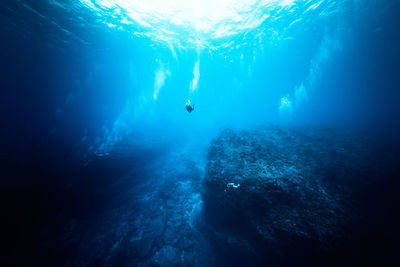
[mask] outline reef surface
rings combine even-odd
[[[390,232],[395,215],[391,212],[385,213],[384,206],[399,205],[398,197],[388,200],[387,195],[394,196],[393,188],[398,188],[397,176],[400,166],[396,147],[353,132],[324,129],[294,129],[266,126],[248,131],[225,130],[210,144],[205,178],[203,183],[204,217],[215,243],[222,249],[217,253],[220,263],[237,265],[242,264],[260,265],[267,262],[273,265],[343,264],[348,265],[366,263],[382,263],[386,260],[378,255],[386,254],[387,265],[394,262],[389,249],[396,246],[389,240],[398,240],[399,234]],[[388,250],[381,253],[378,245],[383,243]]]
[[[14,183],[1,187],[0,196],[3,214],[2,243],[4,248],[0,255],[0,266],[280,266],[399,266],[398,247],[400,243],[399,221],[399,185],[400,161],[398,144],[389,139],[366,137],[349,131],[283,128],[274,126],[264,126],[252,130],[240,131],[226,130],[217,135],[214,139],[156,143],[133,136],[118,143],[110,153],[94,153],[85,155],[79,148],[74,148],[62,158],[32,161],[30,166],[10,166],[7,182],[19,176],[27,177],[24,183]]]

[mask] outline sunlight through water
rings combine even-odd
[[[262,33],[273,39],[287,38],[284,33],[294,26],[302,23],[305,13],[317,12],[320,17],[334,12],[337,8],[336,2],[329,0],[307,1],[299,0],[197,0],[79,0],[84,6],[94,11],[110,27],[131,32],[137,36],[149,36],[153,41],[165,43],[170,46],[171,44],[177,47],[212,48],[237,45],[233,43],[226,42],[227,38],[231,39],[240,38],[239,45],[246,44],[246,33],[263,28]]]

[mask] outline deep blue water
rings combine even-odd
[[[191,266],[252,265],[267,266],[329,264],[336,258],[339,265],[396,265],[400,261],[395,252],[400,240],[396,217],[399,204],[397,196],[400,122],[400,22],[398,17],[400,2],[395,0],[245,1],[197,1],[3,0],[0,4],[0,114],[2,129],[0,137],[1,241],[0,263],[15,265],[132,266]],[[354,162],[350,176],[368,180],[368,166],[374,166],[372,187],[352,185],[355,202],[362,206],[360,233],[350,242],[338,238],[321,246],[322,253],[296,262],[300,253],[282,249],[280,257],[295,258],[294,262],[261,257],[256,259],[244,247],[252,247],[253,243],[228,246],[209,221],[214,220],[204,215],[203,204],[210,142],[224,129],[251,131],[261,125],[308,131],[326,129],[314,140],[321,140],[333,133],[347,131],[363,140],[366,136],[374,141],[355,144],[375,153],[357,152],[364,163]],[[332,164],[320,173],[327,180],[342,167]],[[346,135],[339,134],[334,138],[327,138],[327,145],[342,142]],[[185,110],[185,102],[190,99],[196,109],[190,113]],[[336,162],[333,156],[325,153],[322,162]],[[312,163],[322,158],[307,156]],[[290,150],[281,153],[297,153]]]

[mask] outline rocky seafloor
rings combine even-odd
[[[399,246],[398,216],[399,200],[397,196],[400,161],[397,146],[352,132],[324,129],[294,129],[269,126],[247,131],[226,130],[210,143],[203,190],[204,209],[203,210],[204,220],[217,247],[217,262],[222,265],[317,266],[396,265],[399,259],[395,251]]]
[[[399,145],[390,140],[365,136],[349,131],[264,126],[244,131],[224,130],[208,144],[206,140],[187,142],[144,145],[143,140],[131,144],[128,139],[118,144],[104,157],[97,154],[85,156],[85,161],[74,155],[61,159],[37,160],[31,167],[17,166],[19,170],[10,168],[6,175],[26,175],[26,182],[2,187],[0,196],[3,207],[2,242],[3,248],[0,253],[0,265],[27,266],[366,266],[395,266],[400,262],[398,250],[400,242],[399,222]]]

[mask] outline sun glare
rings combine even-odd
[[[126,30],[138,36],[147,36],[154,40],[170,44],[185,46],[185,44],[189,44],[193,47],[200,47],[215,40],[239,35],[260,27],[262,25],[267,25],[272,31],[277,32],[272,27],[284,17],[287,24],[281,28],[285,29],[299,23],[303,12],[309,12],[319,7],[324,2],[330,2],[330,0],[305,1],[301,0],[79,0],[83,6],[90,9],[98,15],[102,21],[111,28]]]

